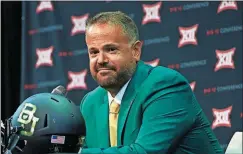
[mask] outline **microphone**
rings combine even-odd
[[[66,89],[62,86],[61,85],[57,86],[57,87],[53,89],[51,93],[54,94],[61,95],[66,97],[67,93]]]

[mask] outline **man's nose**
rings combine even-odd
[[[104,54],[106,53],[100,52],[98,56],[98,61],[96,61],[100,64],[108,63],[108,59],[106,55]]]

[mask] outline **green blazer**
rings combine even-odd
[[[139,60],[135,73],[126,90],[121,103],[118,121],[118,130],[117,135],[118,145],[115,147],[110,147],[109,138],[108,113],[108,99],[107,92],[104,88],[98,87],[90,92],[82,99],[80,107],[81,112],[85,120],[86,126],[86,133],[85,144],[80,154],[112,154],[116,153],[143,154],[214,154],[223,153],[218,141],[210,127],[210,124],[198,103],[186,79],[176,71],[160,66],[152,67]]]

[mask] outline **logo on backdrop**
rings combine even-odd
[[[63,25],[59,24],[60,25],[53,25],[45,27],[41,27],[36,29],[32,29],[28,31],[28,33],[29,35],[33,35],[39,33],[47,33],[48,32],[59,31],[63,30]]]
[[[181,38],[179,40],[178,48],[180,48],[186,45],[192,44],[193,45],[198,45],[197,39],[196,37],[196,33],[198,29],[198,25],[200,24],[196,24],[190,27],[179,27],[179,31]]]
[[[221,12],[228,10],[238,10],[237,3],[237,2],[230,0],[226,0],[228,1],[223,1],[219,4],[217,12],[219,14]]]
[[[71,80],[67,86],[67,89],[68,91],[76,89],[87,89],[87,85],[85,81],[85,80],[87,73],[87,69],[84,70],[80,72],[74,72],[68,71],[68,78]]]
[[[151,4],[153,5],[145,4],[142,5],[143,9],[143,10],[145,14],[142,21],[142,25],[144,25],[150,22],[161,22],[161,18],[159,13],[160,7],[161,9],[162,2],[157,2],[159,3]]]
[[[207,94],[219,92],[233,91],[238,90],[242,90],[242,83],[237,83],[239,84],[232,84],[217,86],[206,88],[205,87],[203,91],[205,95]]]
[[[89,16],[88,12],[87,14],[80,16],[71,16],[71,20],[74,26],[73,27],[71,31],[71,36],[73,36],[77,34],[81,34],[85,32],[85,28],[86,24],[85,26],[87,20]]]
[[[212,124],[212,129],[214,129],[218,127],[231,127],[231,123],[230,116],[232,110],[232,106],[227,107],[229,108],[219,109],[213,108],[212,111],[215,119],[214,120]]]
[[[206,35],[209,36],[214,35],[225,34],[235,32],[242,31],[242,25],[231,25],[229,26],[220,28],[210,29],[206,30]]]
[[[147,62],[145,62],[145,63],[150,65],[154,67],[157,66],[158,66],[160,59],[158,57],[157,59]]]
[[[179,12],[192,10],[197,9],[204,8],[209,6],[209,2],[201,2],[191,3],[190,1],[190,3],[182,5],[175,6],[174,4],[172,7],[169,8],[169,9],[171,13],[174,12]]]
[[[38,6],[37,5],[36,12],[37,14],[44,11],[53,11],[53,9],[54,11],[53,6],[50,0],[45,0],[47,1],[41,1]]]
[[[194,81],[190,83],[190,88],[191,86],[192,91],[194,91],[196,85],[196,81]]]
[[[36,51],[37,57],[37,61],[35,67],[37,68],[41,66],[53,66],[52,53],[54,49],[54,48],[55,47],[51,46],[48,48],[37,48]]]
[[[216,63],[214,71],[216,72],[217,71],[224,68],[228,68],[235,69],[234,61],[233,60],[233,56],[235,52],[236,48],[232,48],[228,50],[216,50],[216,57],[218,58],[218,62]]]
[[[144,40],[143,42],[142,40],[142,45],[145,46],[146,46],[154,44],[166,43],[170,42],[170,37],[168,36],[161,36],[163,37],[158,37]]]
[[[207,59],[203,59],[201,60],[196,60],[183,62],[175,64],[170,64],[166,66],[170,68],[173,69],[183,69],[187,68],[198,67],[205,66],[207,63]]]

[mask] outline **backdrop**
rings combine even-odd
[[[78,105],[85,94],[95,88],[97,85],[93,80],[89,71],[88,57],[84,39],[85,23],[88,18],[101,11],[112,11],[119,10],[128,14],[136,23],[140,31],[140,38],[143,42],[142,60],[154,66],[159,65],[175,69],[183,74],[188,80],[199,102],[212,124],[212,128],[217,136],[223,148],[226,148],[234,132],[242,129],[242,28],[242,2],[227,1],[219,2],[115,2],[111,1],[97,2],[55,2],[45,1],[43,2],[23,2],[22,28],[22,52],[21,101],[34,94],[42,92],[51,92],[53,88],[59,85],[65,86],[68,91],[68,97]]]

